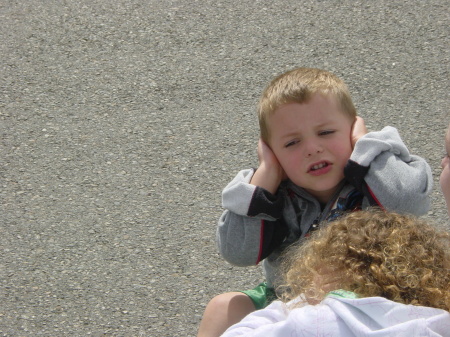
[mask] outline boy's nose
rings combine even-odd
[[[313,143],[309,143],[307,147],[307,157],[309,157],[315,154],[317,154],[323,152],[323,148],[319,145],[321,144]]]
[[[309,157],[313,155],[313,154],[317,154],[323,152],[321,150],[317,149],[314,153],[314,151],[309,152],[307,156]]]

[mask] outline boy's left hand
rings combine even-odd
[[[368,131],[365,125],[364,119],[358,116],[357,116],[354,122],[352,127],[351,138],[352,147],[353,149],[355,145],[358,140],[364,135],[368,133]]]

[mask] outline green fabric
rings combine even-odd
[[[339,290],[335,290],[328,293],[327,296],[332,295],[336,296],[337,297],[352,299],[357,299],[358,297],[358,295],[353,292],[340,289]]]
[[[277,298],[275,292],[273,288],[267,287],[267,285],[264,281],[254,288],[250,290],[240,291],[243,293],[250,297],[250,298],[255,306],[256,310],[259,310],[264,308]]]

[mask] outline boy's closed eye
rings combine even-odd
[[[300,142],[300,140],[296,139],[295,140],[289,141],[289,142],[285,144],[285,148],[287,148],[296,144]]]
[[[336,131],[334,130],[323,130],[325,131],[320,131],[319,134],[320,136],[324,136],[332,134]]]
[[[325,136],[333,134],[337,131],[335,130],[322,130],[324,131],[319,131],[318,134],[320,136]],[[287,148],[294,145],[298,144],[301,141],[298,139],[294,139],[285,144],[286,149]]]

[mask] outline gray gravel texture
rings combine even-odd
[[[0,1],[1,62],[0,115],[1,127],[0,336],[194,336],[204,308],[210,298],[218,293],[255,286],[262,278],[260,267],[235,268],[221,259],[215,247],[215,226],[221,210],[220,192],[241,168],[257,166],[256,148],[258,131],[255,107],[261,91],[273,76],[298,66],[320,67],[334,72],[348,83],[358,110],[372,131],[390,125],[397,127],[412,152],[426,158],[432,167],[436,184],[429,219],[442,228],[449,228],[438,180],[445,128],[449,121],[449,2],[442,0],[420,1],[290,1],[227,0],[221,1],[90,0],[68,1]]]

